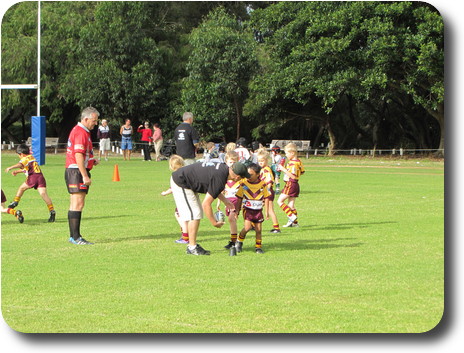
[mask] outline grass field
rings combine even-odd
[[[212,254],[198,257],[185,255],[186,246],[173,243],[179,236],[179,228],[173,216],[175,206],[171,196],[163,197],[159,193],[169,187],[168,162],[144,163],[138,157],[129,162],[114,158],[97,166],[92,173],[93,181],[84,211],[81,231],[86,239],[96,243],[92,246],[76,246],[68,243],[67,211],[70,201],[64,182],[64,155],[47,155],[47,163],[43,169],[57,213],[57,223],[47,224],[48,210],[36,191],[27,191],[18,207],[26,216],[22,225],[10,215],[2,214],[1,264],[2,276],[2,315],[12,329],[23,332],[112,332],[227,333],[240,332],[293,333],[359,333],[363,332],[418,333],[431,330],[441,321],[444,305],[444,161],[426,160],[323,158],[303,159],[307,173],[301,179],[302,192],[296,203],[300,218],[300,228],[283,229],[281,235],[263,234],[264,256],[253,253],[254,233],[249,233],[242,253],[232,258],[223,247],[229,240],[228,226],[217,230],[205,220],[201,224],[198,242]],[[13,177],[3,172],[6,167],[18,162],[15,154],[2,153],[2,187],[10,202],[24,176]],[[111,182],[115,162],[119,165],[120,182]],[[277,210],[281,226],[287,221],[282,211]],[[271,230],[271,221],[265,221],[264,229]]]

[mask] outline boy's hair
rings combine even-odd
[[[269,152],[263,148],[260,148],[257,152],[256,154],[259,160],[259,158],[265,158],[267,161],[269,157]]]
[[[231,160],[235,162],[238,162],[239,156],[237,152],[233,151],[228,151],[225,156],[225,161]]]
[[[252,169],[256,174],[259,174],[261,170],[261,168],[258,164],[254,163],[252,163],[248,165],[248,169]]]
[[[25,145],[26,144],[22,144],[18,146],[16,151],[18,155],[19,154],[24,154],[28,155],[30,154],[30,150],[29,146]]]
[[[295,152],[295,153],[297,152],[297,148],[296,144],[292,143],[290,143],[286,145],[284,149],[285,152],[289,151],[290,152]]]
[[[169,160],[169,168],[171,171],[175,171],[179,169],[184,166],[184,159],[180,156],[175,154],[171,156]]]
[[[225,150],[226,152],[233,151],[237,148],[236,143],[232,142],[231,142],[227,144],[225,148]]]

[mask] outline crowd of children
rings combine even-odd
[[[241,252],[245,238],[250,230],[254,230],[256,234],[255,241],[255,252],[262,254],[262,237],[263,229],[262,225],[265,220],[272,219],[272,226],[271,233],[282,233],[274,207],[275,195],[279,195],[277,203],[288,218],[287,223],[283,227],[298,227],[298,215],[295,205],[296,200],[300,193],[299,180],[301,175],[305,172],[302,162],[298,159],[296,144],[290,143],[284,147],[285,157],[281,157],[280,148],[273,147],[270,154],[267,150],[258,144],[253,144],[250,152],[246,147],[245,139],[240,139],[235,143],[231,143],[217,147],[213,144],[208,144],[203,158],[197,162],[202,163],[225,163],[229,168],[239,161],[247,167],[249,176],[238,181],[234,180],[228,180],[223,191],[225,201],[231,208],[226,207],[225,211],[230,229],[230,242],[224,247],[228,249],[235,248],[237,252]],[[36,189],[46,204],[49,212],[48,222],[54,222],[56,214],[52,201],[47,193],[45,178],[37,162],[26,145],[20,145],[17,149],[19,159],[18,163],[6,168],[6,173],[18,168],[11,173],[15,176],[19,173],[26,173],[26,181],[20,185],[13,201],[6,207],[6,198],[2,189],[2,212],[11,214],[17,218],[21,224],[25,220],[21,210],[15,210],[19,203],[25,191],[32,188]],[[176,208],[175,215],[180,227],[181,237],[175,242],[185,244],[189,244],[189,239],[187,222],[181,220]],[[172,155],[169,161],[169,168],[173,172],[185,166],[183,158],[177,155]],[[244,222],[242,230],[238,231],[238,219],[241,211]],[[285,186],[280,193],[280,179],[282,175],[285,182]],[[171,188],[160,194],[164,196],[171,194]],[[221,211],[221,202],[218,197],[217,210]]]
[[[231,168],[237,162],[243,163],[247,166],[250,177],[238,181],[228,180],[223,191],[224,197],[236,207],[232,209],[226,207],[224,211],[228,221],[230,230],[230,239],[225,248],[229,249],[233,248],[238,253],[242,251],[244,241],[249,231],[254,230],[256,235],[254,251],[259,254],[264,253],[262,247],[263,221],[272,219],[272,226],[271,233],[281,233],[279,222],[274,207],[275,194],[280,194],[277,200],[278,205],[287,216],[288,220],[284,227],[298,227],[298,214],[294,204],[299,194],[299,178],[304,172],[303,163],[298,159],[296,144],[290,143],[284,147],[285,157],[281,156],[280,147],[271,148],[271,154],[264,148],[256,143],[252,145],[251,151],[246,148],[246,143],[245,139],[240,139],[235,143],[231,143],[217,147],[212,143],[207,144],[203,158],[198,160],[198,163],[224,163]],[[172,155],[170,161],[170,170],[174,171],[184,166],[178,155]],[[175,241],[179,243],[188,243],[188,235],[185,230],[187,228],[180,223],[182,231],[182,238]],[[241,211],[244,222],[242,230],[238,231],[238,220]],[[280,177],[282,173],[285,184],[284,190],[280,193]],[[221,202],[218,198],[217,205],[217,211],[221,211]],[[170,195],[170,190],[162,191],[162,195]],[[177,209],[176,218],[178,219]]]

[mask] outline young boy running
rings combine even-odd
[[[229,244],[224,247],[229,250],[236,243],[238,235],[237,222],[237,216],[236,208],[231,209],[227,208],[225,211],[228,218],[230,227],[230,240]],[[230,201],[237,207],[238,199],[236,194],[241,184],[241,181],[228,180],[223,193],[226,199]],[[235,151],[230,151],[226,153],[225,162],[230,168],[234,163],[238,162],[239,156]],[[221,203],[218,199],[217,209],[219,212]]]
[[[235,246],[238,253],[242,251],[243,242],[248,232],[254,227],[256,234],[255,252],[258,254],[263,254],[262,245],[262,223],[264,220],[262,209],[263,211],[263,203],[266,211],[266,219],[269,219],[268,209],[269,211],[269,197],[270,195],[264,181],[260,180],[259,176],[261,169],[259,165],[253,163],[248,166],[248,173],[250,174],[250,178],[242,180],[242,184],[236,195],[238,198],[237,211],[243,206],[244,227],[241,231]]]
[[[20,159],[19,163],[18,163],[5,169],[7,173],[13,169],[20,169],[12,172],[12,175],[15,176],[20,173],[25,173],[27,178],[25,182],[19,187],[13,202],[8,207],[13,209],[17,207],[25,191],[32,188],[36,189],[48,207],[49,215],[48,222],[54,222],[56,214],[52,201],[47,193],[46,185],[46,181],[41,170],[39,165],[36,160],[32,155],[28,146],[24,144],[20,144],[17,149],[17,153]]]
[[[300,193],[299,180],[300,176],[305,172],[302,162],[297,157],[297,148],[294,143],[290,143],[285,146],[284,150],[286,155],[287,163],[286,167],[281,165],[277,168],[284,173],[284,180],[286,184],[278,200],[278,204],[288,217],[288,223],[283,227],[299,227],[297,219],[298,215],[295,206],[295,202]],[[283,203],[288,199],[288,204]]]
[[[258,165],[261,167],[260,178],[263,182],[264,181],[268,189],[270,195],[269,198],[269,203],[268,212],[272,220],[273,224],[273,229],[269,232],[274,233],[281,233],[279,223],[276,214],[274,210],[274,202],[275,197],[274,186],[274,175],[272,170],[268,163],[269,163],[269,153],[264,149],[260,149],[257,153]]]

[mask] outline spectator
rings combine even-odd
[[[154,124],[153,132],[153,136],[152,138],[154,143],[155,153],[155,159],[156,161],[160,161],[161,157],[161,150],[163,146],[163,141],[162,130],[160,129],[160,125],[157,123]]]
[[[183,122],[175,129],[174,136],[176,147],[176,154],[181,156],[184,160],[185,165],[193,164],[195,161],[196,150],[196,146],[199,142],[199,136],[197,132],[193,126],[192,126],[194,118],[192,112],[185,112],[183,115]]]

